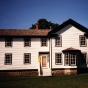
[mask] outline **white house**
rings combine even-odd
[[[87,71],[88,67],[88,29],[76,22],[71,19],[69,19],[57,27],[56,29],[52,30],[46,29],[42,30],[38,29],[38,24],[36,24],[36,28],[35,30],[31,29],[24,29],[18,30],[20,29],[0,29],[0,75],[32,75],[47,76],[51,76],[54,74],[76,74],[82,72]]]

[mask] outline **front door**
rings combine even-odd
[[[51,73],[51,69],[49,67],[49,60],[50,62],[49,58],[49,54],[40,54],[40,58],[39,71],[39,76],[51,76],[52,74]]]
[[[47,55],[42,55],[41,58],[41,66],[42,68],[46,68],[47,66]]]

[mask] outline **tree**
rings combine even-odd
[[[54,29],[58,26],[60,25],[56,23],[57,24],[50,22],[52,21],[48,21],[45,19],[39,19],[38,22],[38,28],[41,29]],[[36,29],[36,24],[32,24],[32,28],[31,26],[30,29]]]

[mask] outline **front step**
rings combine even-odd
[[[42,74],[39,76],[52,76],[51,69],[42,69]]]

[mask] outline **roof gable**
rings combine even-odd
[[[70,24],[82,31],[86,33],[88,33],[88,29],[80,24],[71,19],[70,19],[66,21],[60,25],[55,29],[54,29],[48,33],[51,34],[56,33],[58,31]]]

